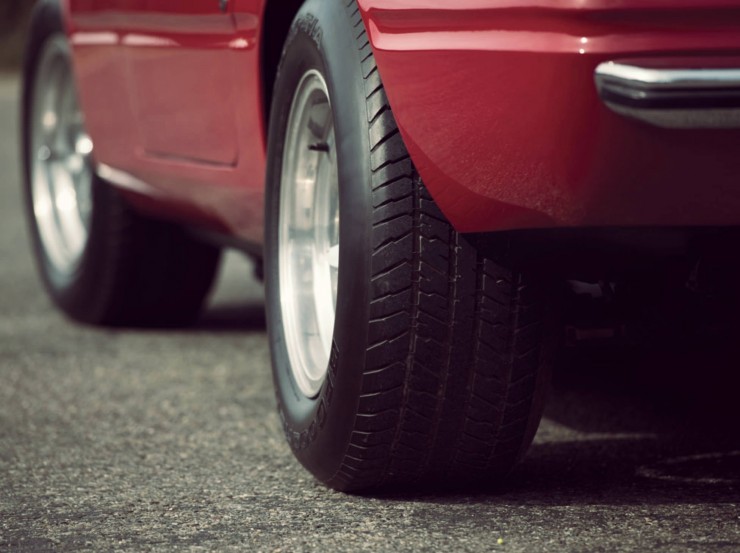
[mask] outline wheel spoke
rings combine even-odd
[[[339,244],[332,246],[329,250],[328,254],[328,258],[329,266],[334,270],[338,270],[339,264]]]

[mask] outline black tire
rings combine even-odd
[[[31,105],[37,81],[38,65],[45,47],[52,41],[64,36],[59,1],[41,0],[34,11],[24,67],[22,130],[25,204],[36,261],[42,279],[50,295],[58,307],[71,318],[86,323],[107,325],[158,326],[179,326],[195,320],[214,280],[220,256],[219,249],[196,241],[184,230],[173,224],[150,220],[137,214],[109,184],[94,175],[92,183],[92,212],[87,242],[76,266],[67,272],[60,272],[48,255],[34,215],[32,155],[30,143],[32,110]]]
[[[355,0],[308,0],[296,17],[285,46],[275,86],[269,132],[265,256],[268,325],[278,406],[287,439],[300,462],[326,485],[344,491],[427,482],[491,481],[507,473],[526,451],[539,424],[548,372],[547,326],[544,322],[543,287],[528,276],[484,257],[448,223],[424,187],[403,144],[380,79]],[[278,244],[279,207],[283,145],[293,93],[301,76],[309,69],[319,70],[328,84],[339,151],[340,212],[349,215],[340,218],[340,271],[334,339],[327,377],[317,398],[308,398],[299,391],[291,371],[281,316]]]

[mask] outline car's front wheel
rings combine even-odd
[[[352,490],[441,479],[449,481],[487,480],[507,473],[529,446],[540,418],[548,366],[548,338],[542,282],[527,274],[484,257],[449,224],[427,191],[407,153],[389,106],[356,5],[338,1],[308,0],[297,16],[285,47],[274,94],[269,137],[265,249],[268,323],[278,404],[286,436],[297,458],[320,480],[337,489]]]

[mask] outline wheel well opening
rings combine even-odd
[[[270,0],[266,5],[263,17],[261,44],[261,66],[263,103],[265,130],[269,125],[269,117],[272,100],[274,84],[284,44],[287,38],[293,19],[305,0]]]

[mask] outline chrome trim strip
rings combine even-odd
[[[602,101],[615,113],[660,127],[691,129],[701,128],[714,129],[740,128],[740,68],[707,68],[685,69],[643,67],[628,63],[609,61],[597,66],[594,76],[597,90]]]
[[[96,167],[96,174],[102,179],[116,187],[140,194],[152,197],[160,197],[164,195],[156,188],[149,184],[126,172],[112,167],[106,164],[98,163]]]
[[[652,89],[690,89],[694,88],[709,89],[715,89],[740,88],[740,68],[714,69],[661,69],[649,68],[609,61],[599,64],[595,71],[597,82],[612,79],[619,81],[623,86],[631,84]]]

